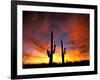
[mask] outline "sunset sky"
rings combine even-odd
[[[49,59],[47,53],[47,49],[50,49],[50,43],[51,31],[53,31],[54,37],[53,35],[54,41],[54,42],[56,45],[56,51],[53,56],[53,62],[60,63],[61,63],[61,40],[63,40],[64,47],[66,48],[65,61],[65,62],[70,61],[72,62],[85,60],[89,60],[89,26],[89,14],[85,14],[65,13],[61,13],[43,12],[39,12],[23,11],[23,64],[34,64],[49,63]]]

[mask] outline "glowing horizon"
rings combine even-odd
[[[88,54],[87,56],[88,52],[87,54],[83,55],[82,56],[78,50],[74,50],[72,51],[67,51],[64,56],[65,57],[64,61],[66,62],[64,63],[69,62],[78,62],[86,60],[90,61],[89,60],[90,56]],[[31,54],[31,56],[27,55],[25,56],[24,54],[23,63],[26,64],[44,64],[42,63],[47,64],[49,64],[49,59],[47,55],[47,53],[42,53],[44,52],[38,54],[42,54],[42,57],[41,55],[37,57],[33,57]],[[57,53],[57,50],[55,54],[54,52],[53,59],[53,63],[62,63],[62,59],[61,52]],[[86,56],[85,57],[85,55],[86,55]]]
[[[89,14],[64,13],[59,13],[45,12],[23,11],[23,64],[41,64],[45,63],[48,64],[49,62],[49,58],[47,54],[47,49],[51,50],[50,49],[51,43],[50,35],[51,37],[51,32],[52,30],[54,34],[53,37],[54,44],[56,44],[56,51],[53,55],[53,62],[56,63],[62,63],[61,54],[61,39],[63,42],[64,48],[66,48],[66,54],[64,55],[65,59],[65,62],[73,62],[77,61],[79,62],[85,60],[86,60],[90,61],[89,44]]]

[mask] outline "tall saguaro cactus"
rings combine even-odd
[[[49,64],[52,64],[53,60],[53,55],[55,52],[56,46],[53,42],[53,32],[51,32],[51,51],[47,50],[47,52],[49,59]]]
[[[61,47],[62,59],[62,64],[64,64],[64,55],[66,52],[66,48],[63,48],[63,41],[61,39]]]

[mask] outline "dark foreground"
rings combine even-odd
[[[54,67],[67,67],[71,66],[69,67],[74,66],[89,66],[89,61],[85,60],[86,61],[76,62],[71,63],[73,62],[69,62],[62,64],[58,63],[60,64],[55,63],[49,64],[24,64],[23,67],[24,69],[33,68],[41,68]]]

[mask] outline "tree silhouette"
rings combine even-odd
[[[55,52],[56,46],[53,42],[53,32],[51,32],[51,51],[47,50],[47,54],[49,58],[49,64],[52,64],[53,60],[53,55]]]
[[[63,48],[63,41],[61,39],[61,47],[62,59],[62,64],[64,64],[64,55],[66,52],[66,48]]]

